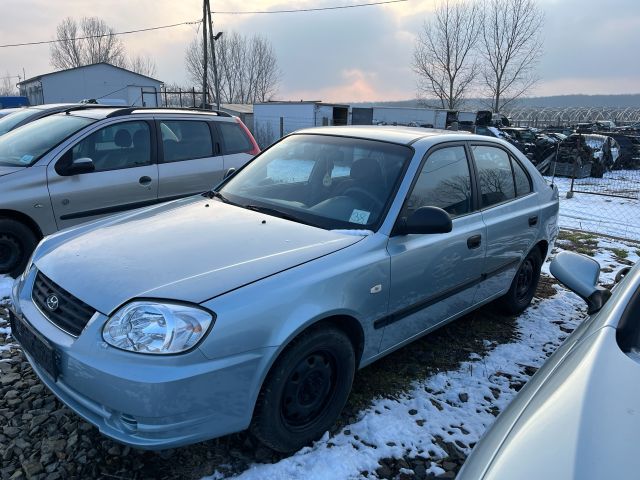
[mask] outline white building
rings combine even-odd
[[[134,106],[157,106],[161,104],[160,93],[161,81],[106,63],[98,63],[49,73],[30,78],[18,83],[20,95],[28,97],[31,105],[58,103],[74,103],[86,99],[109,100],[115,103]]]
[[[327,104],[320,101],[300,101],[298,102],[271,102],[255,104],[253,109],[254,119],[254,135],[260,146],[264,148],[283,136],[300,129],[318,126],[337,125],[347,125],[349,105]]]

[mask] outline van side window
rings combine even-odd
[[[170,121],[169,120],[160,122],[160,127],[164,156],[164,163],[175,162],[214,156],[211,134],[208,123],[200,121],[180,121],[182,120]]]
[[[253,149],[253,145],[239,124],[235,122],[217,122],[217,125],[221,133],[225,147],[225,154],[244,153],[249,152]]]
[[[76,144],[64,157],[65,163],[70,163],[79,158],[90,158],[95,166],[95,172],[114,170],[147,165],[151,164],[151,141],[150,128],[147,122],[141,121],[133,121],[119,123],[105,127],[93,133]]]
[[[514,181],[509,154],[500,148],[481,145],[474,145],[472,149],[478,173],[478,178],[480,187],[481,201],[481,206],[484,208],[516,198]]]

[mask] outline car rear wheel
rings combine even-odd
[[[500,298],[497,303],[499,307],[504,313],[512,315],[518,314],[524,311],[530,304],[536,291],[540,275],[542,260],[541,254],[537,246],[527,255],[521,264],[514,278],[507,294]]]
[[[12,219],[0,218],[0,274],[8,274],[15,277],[22,273],[30,256],[37,244],[37,238],[31,229],[22,223]]]
[[[251,427],[251,431],[256,438],[268,447],[280,452],[291,452],[297,450],[322,436],[336,421],[349,396],[355,372],[355,356],[353,347],[348,337],[338,329],[325,327],[306,332],[292,342],[283,353],[272,368],[262,388],[256,407]]]

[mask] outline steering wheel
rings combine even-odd
[[[384,205],[382,201],[377,198],[370,192],[362,188],[358,187],[350,187],[345,190],[342,195],[350,196],[350,193],[354,193],[361,199],[365,199],[365,201],[371,201],[380,211]]]

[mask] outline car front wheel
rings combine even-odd
[[[304,333],[292,342],[278,359],[267,377],[258,399],[251,427],[252,434],[265,445],[277,451],[287,453],[297,450],[322,436],[335,422],[348,399],[355,372],[355,356],[353,347],[348,337],[340,330],[330,327],[314,329]]]
[[[528,307],[532,300],[537,289],[542,263],[541,251],[536,247],[527,255],[521,264],[514,278],[507,294],[500,298],[497,303],[502,311],[507,314],[513,315],[521,313]]]
[[[7,274],[16,277],[22,273],[30,256],[37,244],[37,238],[29,227],[12,219],[0,218],[0,274]]]

